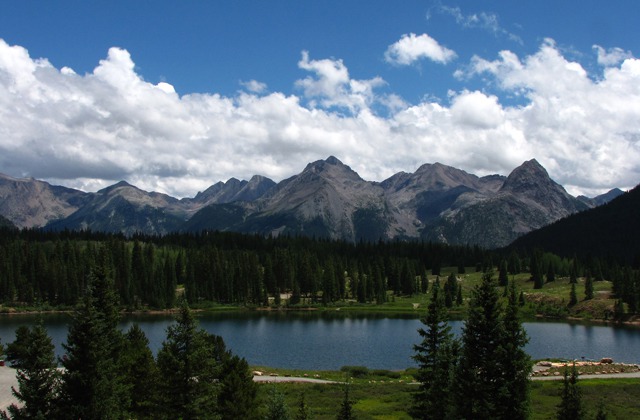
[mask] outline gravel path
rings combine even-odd
[[[12,368],[5,366],[0,366],[0,409],[4,410],[10,405],[16,401],[16,400],[12,393],[11,388],[12,386],[17,388],[18,386],[16,375],[16,370]]]

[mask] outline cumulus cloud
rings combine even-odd
[[[398,65],[410,65],[421,59],[425,58],[442,64],[446,64],[456,58],[456,52],[441,45],[434,39],[427,34],[418,35],[411,33],[402,36],[401,39],[388,47],[385,53],[385,60],[390,63]]]
[[[251,80],[249,81],[241,81],[240,84],[244,87],[250,92],[259,94],[265,92],[267,89],[267,85],[264,83],[255,80]]]
[[[384,80],[379,77],[367,80],[358,80],[350,78],[348,70],[342,60],[327,59],[311,60],[307,51],[303,51],[301,60],[297,63],[300,68],[315,74],[299,81],[295,84],[302,89],[306,98],[312,99],[311,106],[319,105],[326,108],[335,107],[341,107],[346,108],[352,112],[357,112],[370,106],[376,98],[374,94],[374,89],[385,84]]]
[[[593,48],[597,53],[597,62],[601,65],[609,67],[610,66],[615,66],[625,60],[629,58],[633,58],[632,53],[616,47],[606,50],[602,47],[594,44]]]
[[[191,196],[218,181],[233,177],[247,179],[258,173],[278,181],[301,171],[307,163],[334,154],[368,180],[382,180],[399,171],[413,171],[423,163],[439,161],[480,175],[494,173],[506,174],[524,161],[536,157],[555,179],[574,193],[598,194],[613,187],[630,188],[640,181],[640,60],[630,57],[604,68],[600,77],[591,77],[580,64],[566,59],[551,40],[545,41],[536,53],[522,58],[507,50],[492,59],[475,57],[467,67],[467,77],[492,78],[501,91],[523,98],[518,106],[507,106],[495,95],[479,90],[453,91],[448,104],[432,100],[426,94],[420,103],[410,105],[395,95],[378,93],[385,81],[378,77],[362,80],[352,78],[344,61],[336,59],[313,59],[304,51],[298,66],[310,74],[295,83],[300,95],[257,92],[248,88],[229,98],[212,92],[179,96],[167,81],[152,85],[136,73],[133,59],[125,49],[112,48],[91,73],[80,75],[65,67],[57,69],[44,59],[32,59],[24,48],[0,41],[0,171],[15,176],[32,176],[72,187],[94,190],[124,179],[144,189],[165,192],[175,196]],[[383,115],[375,112],[376,106],[386,106],[391,110]]]
[[[453,118],[455,122],[464,126],[470,126],[485,129],[496,128],[503,122],[504,114],[496,96],[488,96],[483,93],[477,91],[471,92],[465,91],[458,95],[454,98],[450,110]]]

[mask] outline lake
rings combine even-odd
[[[246,358],[250,365],[313,370],[336,370],[345,365],[358,365],[376,369],[402,369],[413,366],[413,345],[419,342],[417,331],[422,325],[416,317],[345,313],[333,312],[253,312],[197,314],[200,326],[208,332],[222,336],[227,346],[233,353]],[[640,328],[557,322],[528,322],[523,324],[531,340],[525,349],[534,358],[598,359],[611,356],[617,362],[640,363]],[[137,322],[146,334],[154,353],[160,348],[166,336],[166,329],[173,321],[173,317],[165,315],[138,315],[124,317],[121,327],[125,330]],[[69,314],[44,315],[44,322],[54,342],[58,356],[63,353],[62,344],[66,339]],[[4,344],[14,340],[16,328],[21,325],[29,325],[35,321],[35,315],[0,315],[0,338]],[[463,321],[450,321],[453,331],[460,335]]]

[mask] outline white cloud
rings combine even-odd
[[[241,81],[240,84],[244,87],[250,92],[260,94],[260,93],[264,93],[267,89],[267,85],[264,83],[255,80],[245,81],[247,82]]]
[[[621,48],[611,48],[607,50],[600,46],[594,44],[593,48],[597,53],[597,60],[599,64],[607,67],[619,65],[623,61],[629,58],[633,58],[632,52],[622,50]]]
[[[464,126],[468,126],[486,129],[498,127],[503,121],[504,115],[502,108],[498,103],[498,98],[495,96],[488,96],[478,91],[472,92],[465,91],[454,98],[450,111],[455,122]]]
[[[385,84],[384,80],[379,77],[367,80],[359,80],[351,79],[347,68],[341,60],[328,59],[316,60],[310,60],[308,51],[302,51],[302,58],[297,65],[302,69],[314,73],[316,77],[310,76],[301,80],[296,81],[296,85],[302,89],[306,98],[311,99],[311,107],[320,106],[325,108],[338,107],[343,107],[352,112],[357,112],[370,106],[375,99],[374,89]]]
[[[410,65],[419,60],[424,58],[429,59],[438,63],[445,64],[456,58],[456,54],[454,51],[442,46],[434,39],[427,34],[417,35],[410,33],[402,36],[401,39],[388,47],[385,53],[385,60],[390,63],[400,65]]]
[[[71,186],[93,190],[124,179],[144,189],[166,192],[176,196],[191,196],[218,181],[232,177],[248,179],[256,173],[280,180],[301,171],[308,162],[335,154],[367,180],[381,180],[399,171],[413,171],[423,163],[439,161],[480,175],[492,173],[506,174],[524,161],[536,157],[555,179],[574,193],[596,194],[613,187],[629,188],[640,182],[640,60],[628,57],[618,66],[607,66],[598,78],[590,77],[582,66],[565,58],[550,39],[544,42],[535,54],[523,57],[504,50],[494,61],[476,56],[469,65],[468,77],[489,76],[507,95],[521,95],[523,101],[517,106],[506,106],[497,96],[481,91],[453,91],[448,105],[425,97],[419,104],[409,105],[395,95],[377,92],[385,82],[377,77],[366,80],[353,79],[343,61],[334,59],[313,60],[304,52],[298,66],[311,74],[297,83],[302,95],[288,95],[278,92],[258,95],[250,90],[230,97],[213,94],[178,95],[167,82],[148,84],[135,70],[134,62],[125,50],[112,48],[91,74],[80,75],[64,67],[59,70],[43,59],[32,59],[23,47],[10,46],[0,39],[0,171],[15,176],[32,176]],[[375,113],[375,105],[387,105],[392,113],[382,116]]]

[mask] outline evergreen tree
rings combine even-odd
[[[506,393],[502,395],[501,407],[503,411],[503,418],[512,420],[527,419],[529,414],[530,381],[529,376],[531,372],[532,364],[530,357],[524,349],[529,340],[519,318],[519,304],[515,284],[512,280],[509,287],[508,302],[504,315],[504,325],[505,333],[503,339],[503,357],[501,368],[504,373],[505,387]]]
[[[540,262],[538,256],[539,252],[535,251],[532,256],[530,262],[530,272],[531,276],[530,279],[534,284],[534,289],[541,289],[543,286],[543,280],[541,272]]]
[[[577,304],[578,301],[577,298],[575,283],[571,283],[570,297],[569,300],[568,306],[571,307]]]
[[[508,282],[508,275],[507,264],[506,260],[503,259],[500,264],[498,281],[499,285],[503,287],[507,286]]]
[[[561,396],[561,401],[557,411],[557,420],[579,420],[583,419],[585,414],[582,402],[582,392],[578,384],[578,376],[575,364],[575,362],[569,372],[569,366],[565,366],[563,381],[563,388]]]
[[[574,256],[571,266],[570,271],[570,283],[573,284],[577,283],[578,273],[578,266],[577,257]]]
[[[290,420],[291,418],[288,407],[285,402],[283,394],[274,386],[268,390],[267,411],[264,420]]]
[[[75,313],[67,337],[67,343],[63,344],[66,353],[61,362],[64,368],[60,396],[61,413],[67,418],[98,419],[121,418],[125,416],[125,408],[129,406],[128,393],[118,369],[119,356],[123,341],[122,333],[117,328],[119,319],[117,302],[112,279],[104,269],[96,269],[91,274],[83,301]]]
[[[529,361],[522,348],[526,342],[526,337],[518,319],[514,290],[509,294],[514,296],[505,312],[499,302],[498,287],[490,271],[483,274],[482,281],[473,291],[468,317],[462,332],[462,346],[458,363],[455,370],[454,393],[456,417],[471,419],[502,419],[525,418],[527,410]]]
[[[301,392],[298,402],[298,409],[294,418],[296,420],[307,420],[311,419],[310,409],[307,403],[306,402],[305,393]]]
[[[585,300],[589,300],[593,299],[594,295],[594,291],[593,280],[590,274],[588,273],[587,273],[585,281]]]
[[[219,337],[213,336],[198,327],[197,322],[187,304],[183,301],[175,323],[167,328],[167,337],[157,355],[157,361],[161,376],[160,391],[161,398],[164,403],[164,415],[168,418],[181,418],[185,420],[204,418],[213,418],[217,410],[217,394],[221,360]]]
[[[354,402],[350,397],[350,385],[348,379],[344,385],[343,400],[340,406],[340,410],[337,416],[337,420],[352,420],[356,418],[353,412],[353,408]]]
[[[55,414],[56,400],[59,383],[59,373],[56,367],[53,342],[40,320],[36,325],[19,336],[17,335],[13,344],[23,350],[19,352],[19,358],[12,358],[12,362],[17,369],[18,390],[12,387],[12,392],[21,405],[12,404],[8,409],[11,418],[18,419],[26,418],[35,419],[45,419],[52,418]]]
[[[160,376],[155,360],[149,346],[149,341],[140,327],[135,323],[126,333],[120,364],[120,368],[124,376],[124,381],[129,391],[130,404],[129,411],[133,417],[143,419],[151,419],[158,415],[157,408]]]
[[[257,389],[257,385],[253,380],[253,376],[245,359],[234,355],[226,354],[223,361],[220,382],[221,387],[218,397],[218,409],[221,419],[235,420],[236,419],[251,419],[257,417],[257,406],[256,401]]]
[[[455,344],[451,329],[447,322],[447,315],[438,279],[432,287],[431,298],[426,315],[421,321],[426,328],[420,328],[418,332],[422,339],[421,343],[413,347],[416,354],[412,357],[418,363],[418,371],[415,379],[420,383],[418,391],[413,395],[413,402],[410,413],[416,419],[445,419],[449,417],[451,407],[453,402],[451,398],[451,373],[453,369],[455,356]]]

